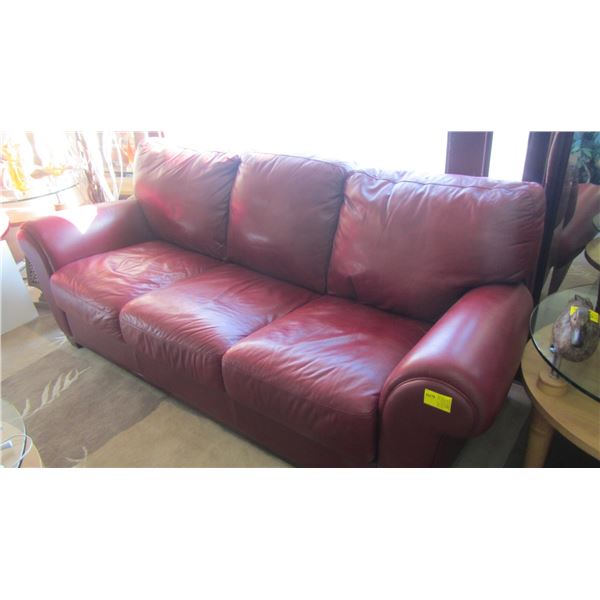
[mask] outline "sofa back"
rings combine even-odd
[[[326,280],[333,241],[343,197],[344,184],[348,171],[342,164],[292,156],[263,154],[249,154],[243,156],[231,197],[227,255],[229,260],[267,274],[322,293],[326,291]]]
[[[544,192],[538,184],[501,182],[482,178],[451,175],[424,178],[408,172],[353,171],[342,163],[286,155],[203,153],[168,146],[163,142],[146,142],[139,147],[135,165],[135,193],[150,225],[158,237],[220,259],[226,259],[274,277],[320,292],[345,297],[413,318],[434,321],[470,288],[493,283],[530,283],[534,273],[543,230]]]
[[[355,172],[346,180],[344,201],[335,238],[328,278],[328,292],[417,319],[433,321],[446,311],[468,289],[487,284],[529,282],[535,270],[544,223],[544,190],[537,184],[500,182],[481,178],[450,175],[435,177],[418,177],[409,173],[399,175],[397,179],[381,178],[365,172]]]
[[[220,259],[225,259],[230,195],[240,161],[239,156],[223,153],[198,153],[191,150],[169,146],[159,141],[147,141],[141,144],[136,154],[134,169],[134,192],[151,228],[161,238],[186,248]]]

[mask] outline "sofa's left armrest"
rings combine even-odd
[[[126,200],[108,203],[86,205],[63,211],[24,223],[18,234],[19,239],[27,238],[43,252],[49,266],[54,271],[71,262],[85,257],[150,240],[153,236],[138,201],[134,197]]]
[[[44,295],[60,327],[68,337],[72,337],[65,313],[55,304],[49,279],[55,271],[67,264],[81,258],[146,241],[154,238],[136,198],[122,201],[92,205],[86,205],[27,222],[22,225],[17,235],[21,248],[32,265]]]
[[[456,302],[401,361],[387,379],[380,397],[380,422],[381,430],[378,463],[383,466],[428,466],[438,463],[446,441],[471,437],[483,432],[490,426],[501,407],[516,373],[528,334],[528,321],[532,308],[532,297],[524,285],[488,285],[471,290]]]

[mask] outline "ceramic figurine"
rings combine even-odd
[[[600,326],[597,321],[597,313],[594,313],[592,303],[581,296],[575,295],[556,320],[553,326],[552,335],[552,342],[554,347],[555,367],[560,357],[573,362],[581,362],[593,355],[598,345],[600,337]]]

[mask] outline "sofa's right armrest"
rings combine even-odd
[[[25,255],[32,265],[46,300],[59,326],[68,337],[73,338],[65,313],[55,304],[50,284],[50,278],[55,271],[67,264],[81,258],[154,239],[141,208],[134,197],[128,200],[92,205],[86,205],[27,222],[22,225],[16,236]]]
[[[43,254],[48,265],[53,272],[65,265],[78,259],[149,240],[154,238],[138,201],[134,197],[126,200],[108,203],[84,205],[73,209],[61,211],[54,214],[24,223],[18,233],[19,241],[30,240]]]
[[[528,334],[528,323],[532,308],[532,298],[525,285],[491,284],[472,289],[463,295],[431,328],[403,358],[388,377],[380,397],[380,433],[378,462],[380,466],[429,466],[444,463],[447,457],[438,461],[448,447],[459,445],[457,441],[479,435],[491,426],[505,399],[517,371]]]

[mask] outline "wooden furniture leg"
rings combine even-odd
[[[535,407],[532,414],[532,420],[530,426],[527,447],[524,464],[524,467],[543,467],[546,459],[554,431],[553,427],[547,421]]]

